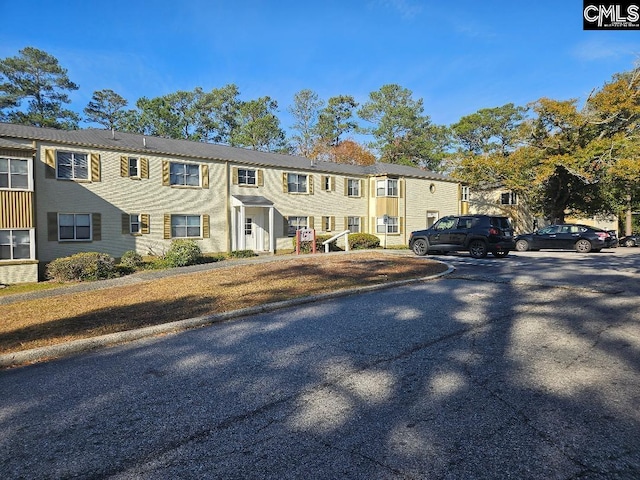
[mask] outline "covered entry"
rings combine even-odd
[[[259,252],[268,251],[274,254],[275,250],[274,219],[274,203],[262,196],[232,195],[231,202],[232,213],[231,218],[232,236],[231,240],[232,250],[253,250]]]

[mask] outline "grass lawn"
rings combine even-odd
[[[258,264],[228,266],[201,272],[81,293],[65,293],[62,288],[59,295],[47,298],[19,302],[0,306],[0,354],[8,353],[183,319],[230,311],[266,303],[353,287],[426,276],[444,271],[447,267],[440,263],[416,257],[391,255],[373,252],[345,255],[316,255]]]

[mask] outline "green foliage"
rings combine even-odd
[[[364,233],[355,233],[349,235],[349,245],[351,250],[360,249],[374,249],[380,247],[380,239],[376,236],[372,234]]]
[[[46,273],[47,278],[59,281],[76,281],[99,280],[111,278],[118,276],[118,272],[116,267],[114,258],[104,253],[92,252],[74,254],[71,256],[57,259],[48,264]]]
[[[318,136],[317,131],[317,127],[319,111],[325,103],[319,99],[318,94],[309,89],[305,89],[298,92],[294,95],[294,103],[288,110],[294,118],[295,122],[291,127],[292,131],[296,132],[291,138],[296,154],[306,157],[311,157]]]
[[[197,264],[202,255],[202,253],[200,248],[195,241],[186,239],[173,240],[168,250],[164,257],[164,261],[167,267],[179,267]]]
[[[138,268],[144,264],[142,256],[138,253],[132,250],[125,252],[122,256],[120,260],[120,265],[127,268],[134,269]]]
[[[123,109],[128,105],[128,101],[110,89],[95,91],[90,101],[84,111],[88,121],[96,123],[108,129],[119,129],[123,113]]]
[[[319,115],[316,130],[318,137],[327,145],[336,147],[339,144],[343,135],[353,132],[358,131],[358,125],[353,118],[358,104],[352,96],[341,95],[339,96],[330,98],[326,107],[319,111]]]
[[[257,254],[252,250],[235,250],[237,251],[233,251],[227,256],[230,258],[249,258],[257,256]]]
[[[276,114],[278,106],[276,101],[267,96],[258,99],[242,102],[239,107],[238,124],[237,128],[231,133],[231,142],[232,146],[247,147],[254,150],[269,152],[284,152],[288,150],[285,133],[280,126],[280,122]]]
[[[19,56],[0,59],[0,120],[5,120],[12,123],[42,127],[49,127],[67,129],[74,129],[78,127],[79,117],[75,112],[63,109],[62,104],[71,103],[67,92],[80,88],[67,77],[67,70],[61,67],[57,59],[44,51],[31,47],[27,47],[19,51]],[[27,102],[27,107],[23,106],[23,102]]]

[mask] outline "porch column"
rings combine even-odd
[[[245,250],[246,248],[245,228],[245,224],[246,218],[245,220],[246,213],[244,204],[240,205],[239,225],[238,232],[239,236],[238,240],[239,240],[238,244],[239,246],[238,250]]]
[[[270,207],[269,208],[269,249],[270,253],[275,253],[275,238],[276,238],[274,226],[274,207],[272,206]]]

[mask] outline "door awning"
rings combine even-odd
[[[271,207],[275,204],[268,199],[262,196],[240,195],[232,195],[232,206],[257,207]]]

